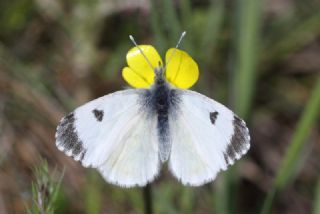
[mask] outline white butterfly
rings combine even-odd
[[[197,186],[214,180],[219,170],[225,170],[244,154],[248,151],[250,138],[245,122],[238,117],[230,110],[221,104],[205,96],[193,91],[184,89],[194,84],[198,77],[198,67],[189,55],[178,49],[172,49],[167,52],[167,67],[163,68],[158,62],[162,63],[152,46],[138,46],[128,52],[127,59],[129,66],[123,70],[123,75],[129,84],[137,88],[120,91],[99,98],[79,107],[62,119],[57,128],[56,137],[56,144],[59,149],[75,159],[81,161],[83,166],[97,168],[108,182],[124,187],[143,186],[154,180],[159,173],[161,163],[168,162],[170,171],[185,185]]]

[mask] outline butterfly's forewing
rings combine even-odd
[[[169,118],[172,146],[169,167],[173,174],[184,184],[196,186],[212,181],[220,170],[226,170],[228,165],[232,165],[234,161],[238,159],[247,152],[250,146],[249,141],[250,141],[249,132],[244,122],[231,111],[223,105],[196,92],[185,90],[177,90],[180,97],[180,102],[177,111]]]
[[[159,170],[158,143],[156,128],[157,122],[156,115],[148,115],[144,109],[141,100],[142,89],[135,90],[133,89],[116,92],[94,100],[80,107],[62,119],[57,129],[56,136],[56,143],[57,147],[68,155],[81,162],[84,166],[97,168],[106,180],[112,183],[128,187],[137,185],[142,186],[153,179],[157,175]]]

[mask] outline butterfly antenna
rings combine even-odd
[[[165,70],[165,69],[172,58],[174,54],[178,48],[182,40],[186,34],[186,31],[183,31],[174,49],[169,57],[167,62],[166,63],[164,70]]]
[[[154,70],[156,68],[154,68],[149,60],[140,47],[139,47],[134,38],[132,35],[129,35],[129,38],[138,49],[141,53],[151,68]]]

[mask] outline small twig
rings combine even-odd
[[[147,184],[143,189],[143,193],[145,208],[145,214],[151,214],[153,213],[152,198],[152,186],[149,184]]]

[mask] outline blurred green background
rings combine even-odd
[[[153,213],[320,213],[320,135],[319,130],[320,86],[320,2],[315,0],[239,0],[235,1],[203,0],[130,0],[80,0],[76,1],[54,0],[1,0],[0,5],[0,213],[52,213],[144,213],[151,200]],[[189,53],[198,63],[201,71],[199,81],[193,89],[219,101],[232,109],[247,121],[252,139],[250,152],[226,172],[220,173],[215,181],[205,186],[194,188],[182,186],[164,167],[159,178],[151,184],[151,197],[145,197],[142,188],[123,189],[106,183],[95,170],[85,169],[56,149],[54,135],[56,126],[61,117],[76,107],[92,99],[127,87],[121,76],[121,68],[126,65],[125,54],[132,45],[127,36],[132,33],[139,44],[153,44],[163,56],[167,49],[175,45],[183,29],[188,33],[180,47]]]

